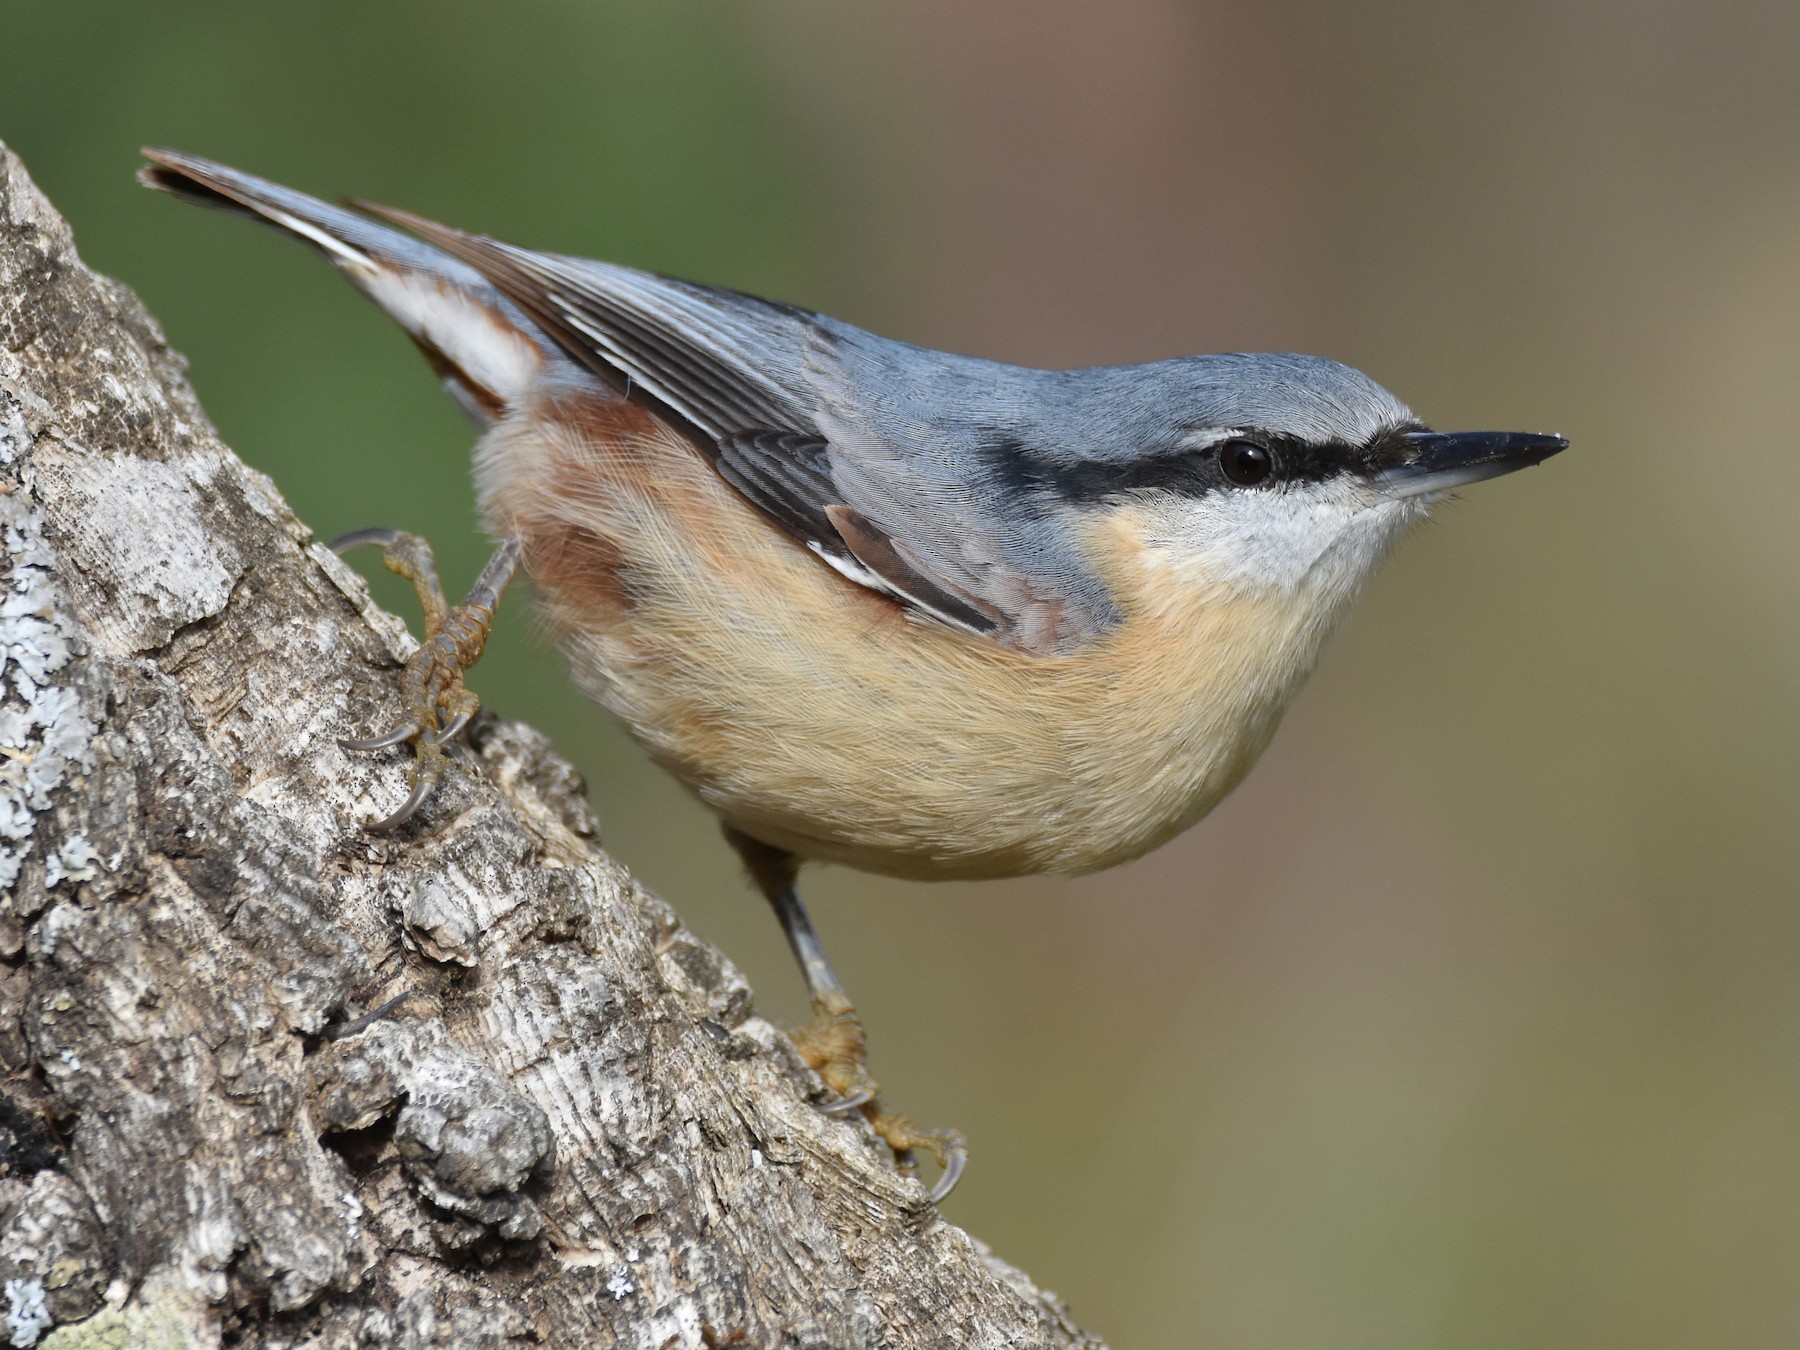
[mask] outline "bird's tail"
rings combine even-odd
[[[404,328],[424,353],[455,400],[478,425],[492,421],[520,397],[555,351],[534,325],[474,269],[437,248],[353,212],[215,162],[164,149],[145,148],[148,163],[137,174],[144,185],[199,204],[236,212],[283,230],[313,246]]]

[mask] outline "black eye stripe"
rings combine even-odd
[[[1226,445],[1251,442],[1271,455],[1272,471],[1258,483],[1266,486],[1319,482],[1348,473],[1370,476],[1406,460],[1411,453],[1403,437],[1417,425],[1399,426],[1364,446],[1338,441],[1315,442],[1250,428],[1221,442],[1172,447],[1156,453],[1074,460],[1046,453],[1012,437],[994,436],[978,448],[996,485],[1024,493],[1047,495],[1072,504],[1094,504],[1141,491],[1165,491],[1190,496],[1255,486],[1228,478],[1220,457]]]

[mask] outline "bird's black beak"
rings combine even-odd
[[[1559,435],[1512,432],[1442,432],[1419,430],[1405,433],[1399,438],[1400,446],[1412,456],[1383,470],[1375,481],[1392,498],[1447,491],[1535,465],[1568,447],[1567,439]]]

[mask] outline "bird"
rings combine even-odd
[[[408,798],[376,831],[414,822],[445,770],[445,753],[479,707],[462,676],[482,652],[502,590],[521,566],[576,683],[710,810],[779,918],[810,992],[812,1015],[793,1040],[832,1096],[821,1109],[863,1115],[908,1172],[924,1150],[940,1164],[933,1202],[957,1183],[969,1154],[959,1132],[919,1127],[886,1105],[868,1068],[865,1030],[796,890],[801,863],[828,862],[909,879],[961,879],[1093,872],[1143,855],[1203,818],[1248,773],[1328,640],[1398,538],[1455,490],[1541,462],[1569,444],[1560,434],[1434,431],[1367,374],[1327,358],[1290,353],[1226,353],[1084,369],[1034,369],[912,346],[795,305],[616,265],[519,247],[365,200],[338,206],[203,158],[146,147],[145,185],[259,220],[309,244],[404,329],[481,435],[474,453],[478,503],[497,550],[464,602],[448,602],[425,540],[397,529],[357,530],[334,546],[373,545],[419,592],[427,636],[402,673],[403,722],[347,748],[413,747]]]

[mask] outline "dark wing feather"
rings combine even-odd
[[[718,442],[717,470],[741,494],[799,540],[822,542],[836,540],[836,531],[826,511],[839,495],[830,477],[829,444],[819,437],[769,431],[753,431],[728,435]]]

